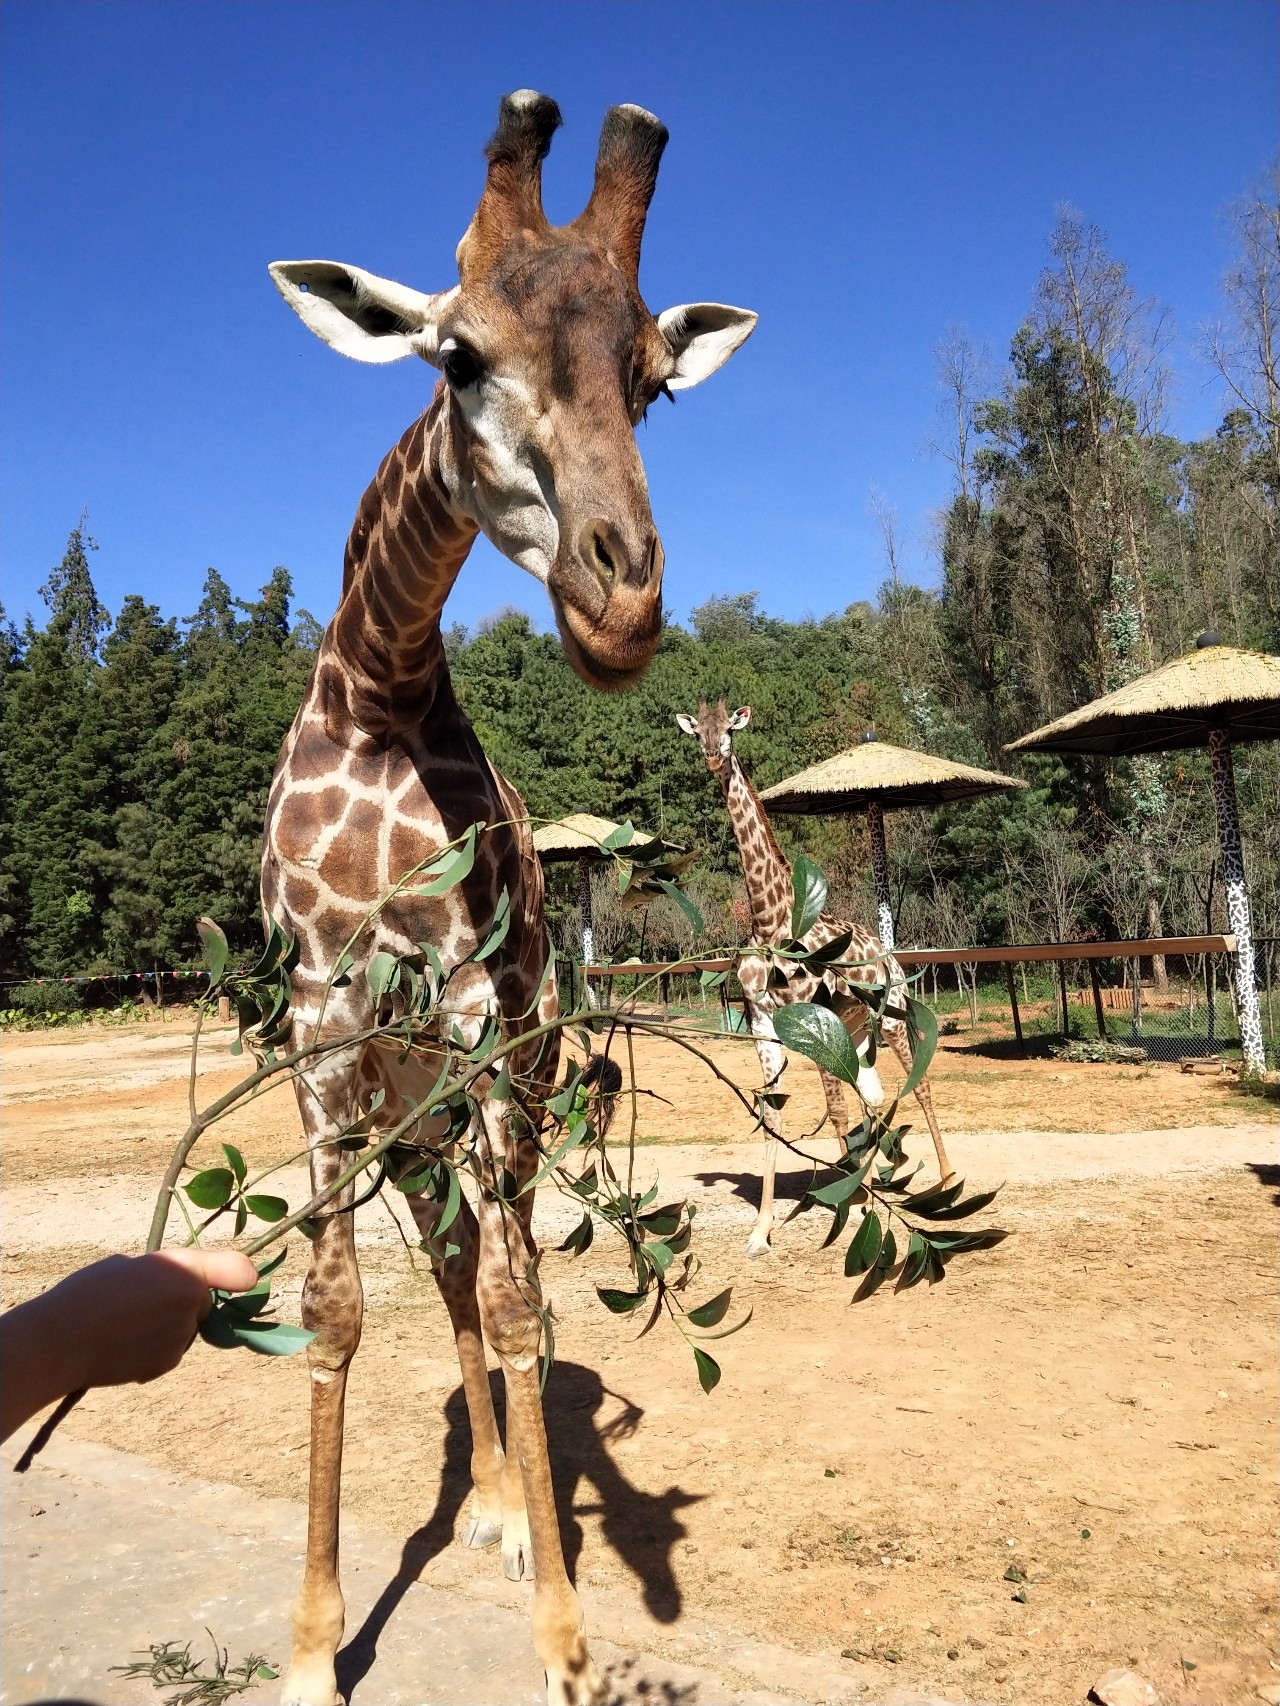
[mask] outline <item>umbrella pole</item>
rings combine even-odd
[[[1210,729],[1208,733],[1212,785],[1221,843],[1229,929],[1236,939],[1235,979],[1243,1060],[1248,1071],[1261,1074],[1266,1068],[1254,958],[1251,919],[1245,876],[1230,741],[1225,729]]]
[[[584,855],[578,859],[582,944],[583,988],[587,1006],[596,1006],[595,996],[585,968],[594,961],[593,925],[591,897],[590,864],[588,857]]]
[[[867,803],[867,816],[878,917],[878,932],[882,946],[891,951],[895,948],[894,930],[889,879],[883,808],[879,801],[872,800]]]

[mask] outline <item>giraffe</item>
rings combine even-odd
[[[272,280],[309,329],[339,353],[374,364],[416,355],[442,370],[431,404],[387,455],[360,504],[346,549],[342,593],[269,789],[262,871],[262,906],[299,944],[292,980],[293,1047],[358,1035],[381,1015],[363,970],[375,953],[432,944],[454,975],[449,1019],[472,1045],[491,1015],[511,1039],[554,1016],[541,876],[523,801],[487,760],[452,688],[441,636],[441,609],[478,532],[546,586],[569,664],[592,687],[612,691],[639,679],[660,638],[663,557],[633,431],[656,396],[695,385],[723,364],[754,328],[755,314],[714,303],[671,308],[654,319],[638,294],[643,227],[668,131],[638,106],[614,106],[603,121],[591,199],[573,224],[551,228],[541,206],[541,167],[561,114],[549,97],[521,90],[502,99],[482,197],[458,249],[459,285],[432,296],[329,260],[272,264]],[[470,1134],[478,1159],[478,1186],[447,1234],[459,1251],[432,1263],[455,1335],[472,1434],[472,1502],[463,1544],[500,1547],[506,1575],[533,1577],[532,1631],[552,1706],[583,1706],[603,1695],[560,1546],[537,1369],[541,1321],[529,1192],[512,1215],[491,1189],[504,1169],[524,1184],[537,1163],[532,1134],[489,1080]],[[361,1336],[363,1304],[348,1186],[318,1225],[301,1310],[310,1331],[311,1448],[307,1551],[282,1699],[290,1706],[336,1706],[335,1661],[346,1615],[337,1562],[346,1377]],[[372,1130],[407,1116],[435,1084],[440,1055],[366,1045],[331,1052],[297,1084],[314,1190],[324,1190],[342,1166],[339,1138],[359,1118]],[[348,974],[323,993],[340,950],[390,885],[477,822],[488,824],[465,882],[446,895],[399,894],[361,931]],[[508,937],[486,962],[466,961],[490,929],[504,888],[511,902]],[[505,1450],[491,1400],[485,1346],[495,1352],[507,1389]],[[557,1051],[528,1046],[512,1059],[513,1072],[553,1078]],[[442,1214],[428,1196],[410,1196],[410,1209],[428,1247]],[[448,1121],[424,1114],[408,1136],[421,1145],[446,1136]]]
[[[868,1107],[880,1107],[887,1098],[873,1066],[866,1063],[869,1041],[867,1013],[857,990],[887,983],[892,988],[906,987],[900,964],[870,932],[824,911],[803,939],[805,947],[815,948],[849,931],[852,940],[843,958],[864,964],[818,975],[802,966],[788,973],[785,985],[770,987],[768,961],[748,954],[737,969],[766,1088],[777,1085],[785,1061],[770,1018],[778,1005],[811,1001],[819,985],[824,986],[860,1055],[857,1091]],[[779,846],[763,804],[732,748],[732,734],[750,723],[749,706],[730,713],[723,698],[714,709],[702,700],[697,716],[677,715],[680,730],[697,739],[708,768],[720,783],[740,853],[751,912],[751,945],[781,946],[790,937],[793,895],[790,864]],[[764,1163],[760,1209],[745,1251],[750,1257],[768,1252],[774,1220],[774,1181],[782,1126],[780,1110],[766,1107]],[[955,1179],[933,1109],[931,1089],[926,1075],[915,1090],[932,1137],[943,1182]],[[842,1082],[826,1072],[820,1073],[829,1117],[837,1136],[850,1129]],[[880,1019],[880,1033],[909,1073],[912,1053],[904,1020],[887,1015]]]

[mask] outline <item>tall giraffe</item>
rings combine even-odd
[[[748,1017],[766,1087],[778,1084],[784,1061],[771,1018],[778,1006],[810,1001],[821,984],[863,1058],[856,1087],[868,1107],[882,1106],[886,1096],[873,1066],[864,1063],[869,1041],[867,1010],[857,991],[886,983],[892,988],[904,988],[906,981],[899,963],[868,930],[823,912],[802,941],[813,949],[849,931],[852,940],[843,958],[864,963],[820,975],[800,966],[789,972],[785,985],[770,987],[768,961],[748,954],[739,965],[738,976],[747,1000]],[[697,739],[708,768],[720,782],[740,854],[751,912],[751,946],[780,946],[790,938],[793,896],[791,868],[778,843],[763,804],[732,748],[732,734],[748,725],[751,715],[749,706],[730,713],[723,698],[714,709],[702,700],[697,716],[677,715],[679,728]],[[779,1110],[766,1107],[764,1164],[760,1209],[746,1248],[747,1256],[762,1256],[769,1248],[774,1219],[774,1184],[782,1122]],[[928,1077],[922,1077],[915,1092],[931,1133],[944,1184],[954,1178],[934,1112]],[[821,1076],[830,1121],[837,1136],[849,1130],[846,1102],[840,1081],[824,1071]],[[911,1049],[905,1021],[887,1015],[880,1020],[880,1032],[908,1073],[911,1065]]]
[[[694,385],[717,369],[750,334],[755,315],[714,303],[674,308],[652,318],[638,291],[642,233],[667,130],[637,106],[613,107],[604,120],[591,199],[572,225],[552,229],[541,207],[541,166],[561,114],[548,97],[522,90],[502,100],[482,198],[458,249],[459,285],[429,296],[349,266],[319,260],[271,266],[280,293],[314,333],[342,354],[376,364],[416,354],[444,372],[431,405],[387,455],[360,505],[346,550],[342,596],[279,762],[268,801],[262,880],[264,913],[297,937],[300,957],[292,977],[294,1047],[360,1033],[379,1012],[363,969],[379,950],[401,955],[429,942],[455,972],[451,1016],[473,1045],[490,1014],[514,1037],[554,1015],[540,872],[522,800],[489,763],[454,695],[440,634],[441,609],[478,531],[547,586],[569,663],[590,686],[616,690],[641,676],[660,637],[663,558],[633,430],[657,395]],[[536,1367],[541,1322],[529,1193],[514,1218],[490,1188],[505,1171],[524,1183],[537,1165],[535,1145],[506,1099],[485,1098],[471,1135],[481,1162],[481,1185],[448,1234],[462,1248],[435,1270],[456,1338],[472,1432],[473,1501],[465,1545],[500,1544],[507,1576],[534,1575],[533,1634],[554,1706],[583,1706],[602,1694],[560,1544]],[[361,1335],[362,1305],[349,1186],[320,1225],[304,1290],[312,1405],[308,1548],[283,1699],[291,1706],[334,1706],[344,1607],[338,1572],[340,1482],[346,1376]],[[440,1056],[369,1046],[329,1054],[297,1087],[315,1190],[324,1189],[343,1165],[338,1139],[386,1093],[373,1125],[402,1118],[434,1084]],[[400,894],[361,932],[349,976],[322,995],[341,947],[390,885],[478,820],[490,824],[466,882],[444,897]],[[503,946],[483,963],[464,963],[488,931],[504,887],[511,899],[511,925]],[[486,1375],[485,1344],[496,1353],[506,1385],[508,1448],[504,1453]],[[428,1241],[441,1216],[429,1197],[410,1197],[413,1216]],[[555,1072],[532,1044],[512,1061],[514,1072]],[[410,1137],[438,1140],[447,1122],[423,1117]]]

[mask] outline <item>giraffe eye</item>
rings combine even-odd
[[[441,349],[441,367],[447,381],[454,390],[464,390],[475,384],[481,376],[483,368],[478,355],[465,345],[449,340]]]

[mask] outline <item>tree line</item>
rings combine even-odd
[[[1212,803],[1203,753],[1115,762],[1039,757],[1010,764],[1003,744],[1189,647],[1204,628],[1231,644],[1280,652],[1280,180],[1275,173],[1232,211],[1237,255],[1226,281],[1226,321],[1204,344],[1224,380],[1228,407],[1213,435],[1187,443],[1166,431],[1167,327],[1096,231],[1073,213],[1060,216],[1032,302],[1001,369],[959,331],[939,346],[940,450],[953,468],[953,490],[937,525],[937,586],[918,586],[901,572],[895,515],[880,501],[886,575],[877,595],[814,621],[770,617],[750,590],[717,596],[665,631],[649,674],[627,695],[599,697],[572,676],[557,643],[516,612],[445,637],[456,689],[490,756],[541,818],[587,809],[703,850],[692,884],[707,916],[707,941],[736,942],[746,926],[737,858],[718,788],[672,719],[705,696],[753,706],[739,752],[761,788],[875,730],[882,738],[1025,776],[1027,791],[889,820],[900,939],[940,945],[1222,929]],[[133,594],[113,617],[100,603],[91,574],[93,543],[82,519],[42,591],[48,619],[0,634],[4,743],[0,840],[0,976],[93,975],[196,960],[195,917],[212,914],[241,950],[258,940],[257,865],[266,787],[321,638],[319,623],[291,607],[291,576],[278,566],[255,598],[243,600],[210,568],[197,612],[180,622]],[[1261,742],[1235,755],[1258,935],[1275,937],[1280,916],[1280,766],[1275,745]],[[785,846],[806,849],[830,874],[835,901],[869,924],[875,918],[860,822],[790,818],[777,825]],[[655,909],[649,918],[608,913],[605,946],[615,953],[688,946],[688,925]],[[575,900],[562,876],[553,883],[553,915],[569,941]]]

